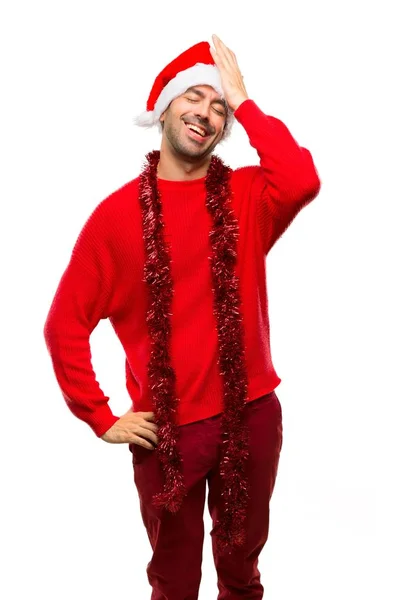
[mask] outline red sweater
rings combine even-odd
[[[153,411],[147,375],[150,345],[146,322],[147,291],[143,273],[145,259],[137,177],[102,201],[91,214],[78,237],[68,265],[61,278],[44,326],[44,334],[57,382],[72,413],[87,423],[99,437],[120,418],[113,414],[108,404],[109,398],[101,389],[94,372],[91,360],[90,335],[101,319],[108,318],[125,351],[126,359],[126,385],[135,411]],[[236,274],[239,278],[245,334],[248,377],[248,402],[271,391],[281,383],[271,359],[266,278],[266,254],[300,210],[316,196],[320,188],[320,181],[309,151],[298,145],[283,122],[262,112],[253,100],[248,99],[234,113],[260,158],[260,166],[248,166],[233,171],[231,181],[233,193],[232,204],[240,229]],[[173,290],[171,363],[176,373],[176,392],[180,400],[176,421],[182,425],[215,415],[223,411],[223,388],[218,366],[218,338],[213,310],[209,234],[211,222],[205,203],[205,178],[189,181],[158,180],[163,207],[166,240],[171,244]]]

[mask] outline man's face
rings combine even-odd
[[[199,159],[211,153],[222,137],[228,110],[223,99],[210,85],[198,85],[188,89],[185,93],[173,100],[159,119],[163,124],[163,137],[178,154],[182,154],[188,159],[194,158]],[[203,132],[197,133],[191,126],[202,128]]]

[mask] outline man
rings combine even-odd
[[[213,36],[214,48],[204,41],[183,52],[158,74],[147,102],[147,110],[135,120],[140,127],[158,125],[162,130],[161,150],[150,152],[141,174],[100,203],[83,227],[58,287],[45,326],[45,337],[59,385],[71,411],[90,426],[97,436],[109,443],[129,443],[143,521],[154,553],[146,571],[153,589],[152,600],[196,600],[200,583],[204,531],[203,516],[207,481],[209,490],[208,503],[213,522],[212,545],[218,577],[219,599],[262,598],[258,558],[268,536],[270,498],[274,487],[282,441],[282,408],[274,390],[281,382],[271,360],[265,265],[266,255],[300,210],[318,194],[321,185],[310,152],[296,143],[286,126],[276,118],[265,115],[247,93],[235,55],[217,36]],[[132,400],[132,408],[121,417],[114,416],[92,370],[89,337],[100,320],[108,317],[126,353],[126,385]],[[231,171],[212,150],[229,135],[235,118],[239,121],[260,158],[260,164]]]

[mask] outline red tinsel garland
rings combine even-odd
[[[237,255],[238,224],[231,207],[230,168],[224,165],[220,158],[213,154],[206,178],[206,206],[212,217],[213,224],[210,234],[212,253],[210,258],[214,299],[214,313],[216,318],[219,343],[219,366],[223,381],[224,410],[222,417],[223,449],[220,464],[220,474],[223,480],[223,505],[214,532],[217,537],[218,552],[222,552],[245,543],[245,521],[249,497],[245,466],[249,455],[249,431],[243,421],[244,409],[247,397],[247,371],[245,363],[244,331],[240,306],[239,280],[234,271]],[[169,351],[172,332],[170,316],[173,288],[170,254],[163,234],[164,226],[161,201],[157,185],[157,167],[161,151],[153,151],[146,155],[147,162],[140,176],[140,202],[142,210],[144,245],[146,249],[146,260],[144,268],[144,281],[148,284],[150,301],[147,313],[147,322],[152,345],[148,369],[149,384],[152,391],[155,417],[158,427],[159,442],[156,449],[165,477],[164,490],[153,497],[153,504],[159,508],[164,507],[173,513],[178,511],[186,494],[182,471],[182,458],[177,447],[179,432],[175,417],[178,401],[175,391],[176,376],[173,368]]]

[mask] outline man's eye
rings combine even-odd
[[[223,112],[215,108],[212,109],[219,115],[224,117],[226,115]],[[186,98],[189,102],[196,103],[199,101],[198,99],[194,99],[187,97]]]

